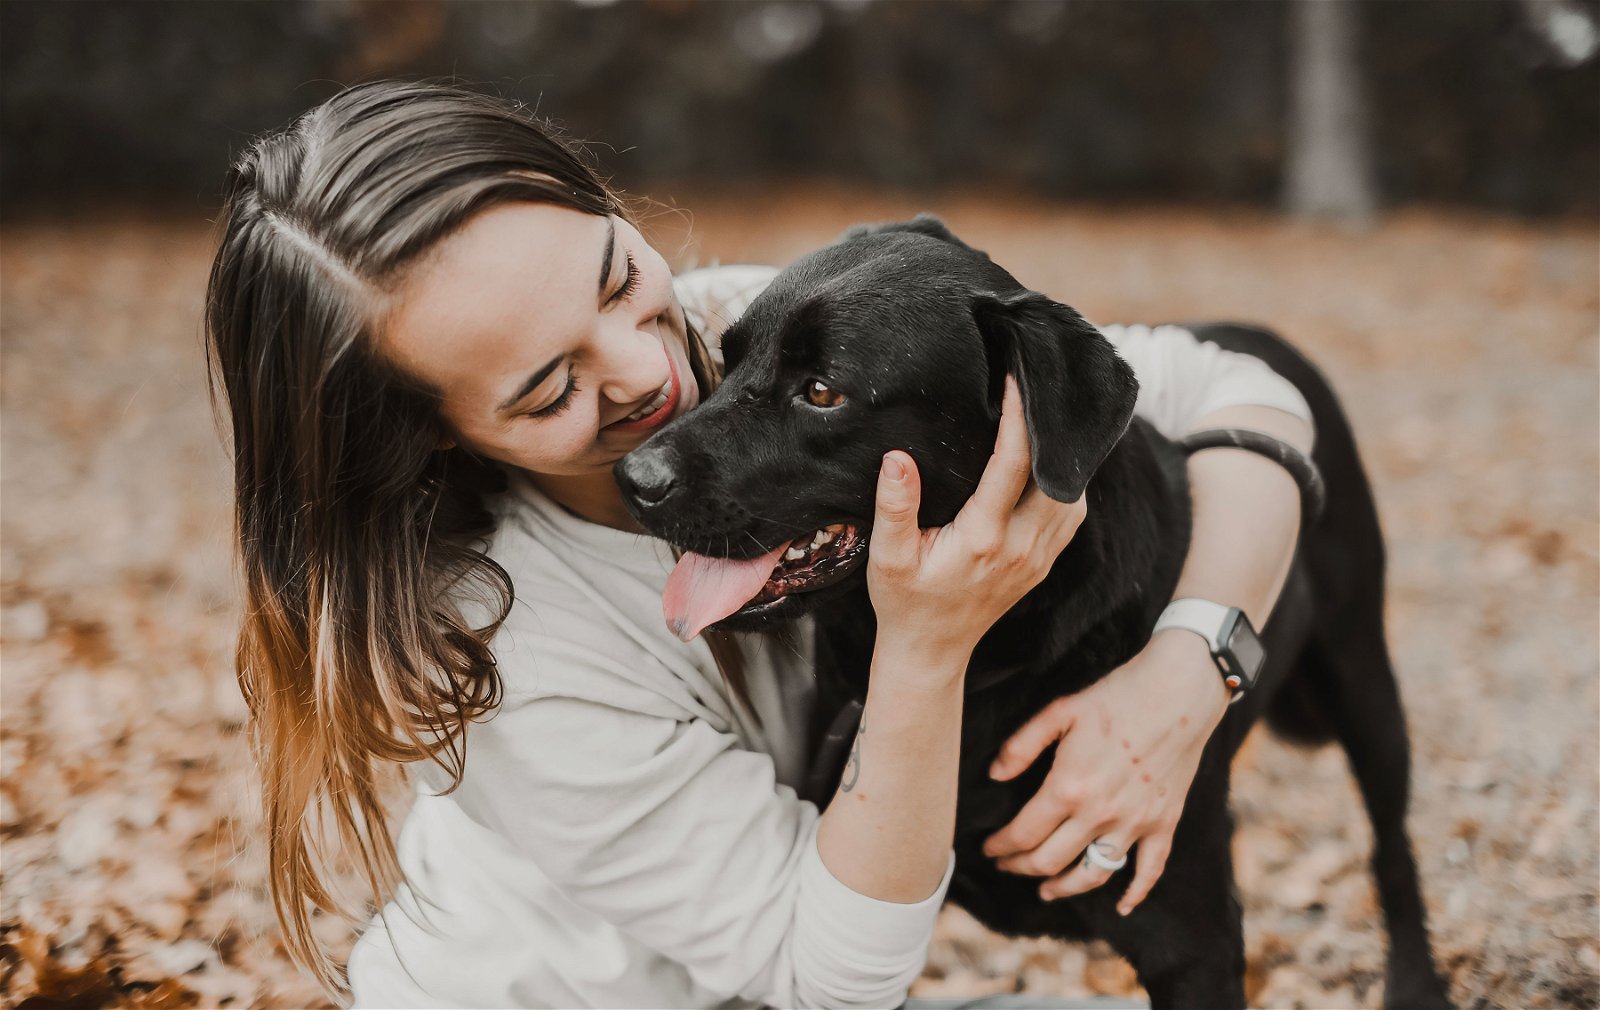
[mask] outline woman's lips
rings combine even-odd
[[[682,397],[682,383],[675,363],[669,351],[667,358],[670,375],[671,390],[665,403],[652,413],[633,421],[619,421],[607,426],[604,431],[626,434],[634,434],[651,430],[663,424],[673,416]]]

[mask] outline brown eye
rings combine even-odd
[[[805,395],[809,403],[818,407],[833,407],[842,404],[845,399],[843,394],[831,388],[819,380],[814,379],[808,384]]]

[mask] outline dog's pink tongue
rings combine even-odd
[[[683,641],[689,641],[710,625],[732,614],[756,595],[768,579],[788,545],[784,544],[761,556],[744,561],[684,553],[669,577],[663,592],[663,612],[669,628]]]

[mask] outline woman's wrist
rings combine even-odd
[[[871,675],[874,680],[888,679],[928,688],[962,685],[975,643],[966,644],[964,639],[943,637],[927,633],[919,629],[903,629],[880,626],[875,644]]]
[[[861,720],[834,800],[823,813],[817,841],[820,857],[834,878],[856,892],[880,900],[904,903],[920,902],[936,889],[946,870],[953,833],[962,718],[964,655],[928,653],[916,643],[888,639],[879,634]]]
[[[1163,691],[1179,702],[1184,712],[1189,713],[1191,724],[1203,729],[1207,736],[1222,721],[1231,699],[1231,694],[1220,673],[1211,654],[1209,644],[1197,634],[1180,628],[1169,628],[1153,637],[1145,649],[1151,669],[1163,671]]]

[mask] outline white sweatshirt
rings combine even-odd
[[[397,842],[406,883],[360,938],[348,965],[357,1007],[895,1007],[920,972],[949,876],[921,903],[897,904],[857,894],[830,875],[815,846],[819,810],[795,794],[806,767],[805,733],[814,689],[808,622],[779,637],[743,637],[749,692],[760,722],[732,703],[704,641],[678,642],[662,619],[661,593],[674,558],[661,541],[583,521],[553,503],[520,475],[494,504],[501,519],[488,553],[511,574],[517,602],[493,644],[506,693],[491,719],[468,729],[464,780],[446,796],[438,767],[421,763],[412,769],[418,795]],[[1310,419],[1299,392],[1255,359],[1221,351],[1174,327],[1102,328],[1140,378],[1138,413],[1170,437],[1180,435],[1199,417],[1223,406],[1259,403]],[[698,270],[677,279],[679,297],[691,319],[713,340],[776,273],[762,266]]]

